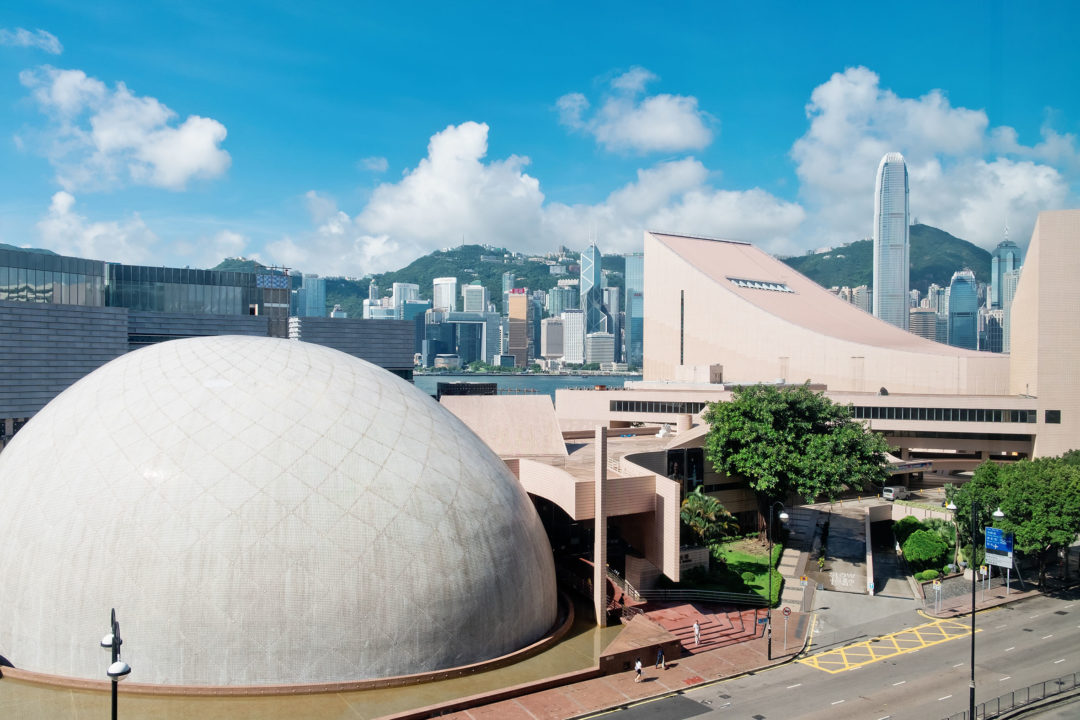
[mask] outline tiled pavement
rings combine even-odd
[[[698,652],[668,661],[666,670],[654,668],[652,657],[642,658],[645,668],[643,682],[635,684],[633,671],[604,676],[450,714],[443,717],[465,720],[495,719],[504,720],[550,720],[582,716],[646,698],[678,691],[705,682],[741,674],[790,660],[802,649],[811,616],[801,613],[793,613],[789,620],[787,644],[790,654],[782,656],[784,644],[784,624],[774,615],[773,661],[767,658],[766,639],[758,636],[748,641],[725,645],[718,641],[713,643],[711,648],[701,647]],[[680,621],[689,616],[683,608]]]

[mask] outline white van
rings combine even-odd
[[[902,486],[885,486],[882,491],[882,497],[887,500],[907,499],[911,494],[906,487]]]

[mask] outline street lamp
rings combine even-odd
[[[969,688],[969,720],[975,720],[975,630],[976,596],[977,587],[975,566],[976,562],[976,518],[978,514],[979,505],[972,492],[971,523],[972,554],[969,565],[972,574],[971,593],[971,649],[970,672],[971,676]],[[996,519],[1001,519],[1005,517],[1000,507],[991,514]],[[950,502],[945,508],[953,511],[958,510],[954,502]]]
[[[111,720],[117,720],[118,682],[128,675],[131,671],[131,667],[125,662],[120,659],[120,647],[122,643],[119,630],[119,624],[116,618],[115,609],[112,609],[110,621],[111,625],[111,632],[103,637],[100,643],[101,647],[111,650],[111,663],[107,670],[107,675],[111,680],[112,684],[111,701]]]
[[[768,559],[767,564],[768,581],[767,614],[766,624],[767,628],[767,659],[771,660],[772,634],[771,616],[772,600],[772,577],[773,567],[772,560],[773,548],[772,517],[777,507],[780,508],[779,518],[782,522],[788,519],[788,515],[784,510],[784,504],[780,501],[775,501],[769,508],[769,515],[767,521],[767,532],[769,543]]]

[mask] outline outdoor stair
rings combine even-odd
[[[748,609],[718,613],[702,613],[699,618],[701,632],[700,645],[694,646],[693,618],[682,618],[675,620],[662,617],[650,617],[678,638],[686,653],[695,654],[748,641],[762,636],[764,632],[764,625],[757,625],[756,618],[765,616],[765,609]]]

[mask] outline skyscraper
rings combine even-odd
[[[542,319],[541,338],[541,356],[548,360],[562,358],[564,354],[564,324],[562,318],[555,317]]]
[[[911,308],[909,312],[910,316],[909,330],[914,334],[934,342],[937,338],[936,332],[937,322],[937,314],[932,308]]]
[[[395,282],[392,286],[391,303],[397,318],[401,319],[405,302],[410,301],[415,301],[419,299],[419,285],[414,283],[399,283]]]
[[[601,252],[594,242],[581,254],[580,287],[581,308],[585,313],[585,328],[586,334],[594,332],[607,332],[609,328],[608,318],[604,310],[602,291]]]
[[[1006,229],[1006,238],[1000,242],[992,253],[991,264],[991,277],[990,298],[987,306],[993,309],[1004,308],[1005,304],[1003,290],[1004,274],[1019,269],[1022,265],[1022,253],[1018,246],[1008,239]]]
[[[625,326],[623,331],[625,351],[622,359],[630,366],[641,367],[643,359],[643,330],[644,316],[643,299],[644,255],[640,253],[626,255],[624,272],[625,294],[624,304]]]
[[[443,310],[453,312],[457,310],[457,277],[443,277],[441,278],[434,278],[433,283],[432,308],[439,310]]]
[[[948,307],[948,344],[954,346],[972,350],[978,350],[978,299],[975,275],[970,269],[964,269],[953,274],[950,284]]]
[[[503,315],[508,315],[509,311],[509,294],[514,285],[516,279],[515,274],[511,271],[507,271],[502,274],[502,304],[501,311]]]
[[[876,177],[873,243],[873,315],[898,327],[908,330],[909,252],[909,192],[907,168],[901,153],[892,152],[885,155],[880,162]]]
[[[477,282],[469,284],[462,287],[463,302],[463,308],[465,312],[472,312],[483,313],[488,311],[489,296],[487,288]]]
[[[584,343],[585,339],[584,324],[584,311],[579,309],[566,309],[561,315],[564,326],[564,362],[578,364],[584,363]]]
[[[509,312],[508,353],[515,357],[515,366],[519,368],[526,368],[529,360],[530,338],[531,303],[526,288],[513,288],[509,293]]]

